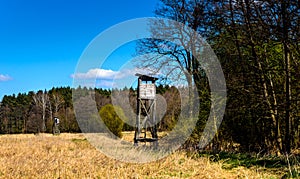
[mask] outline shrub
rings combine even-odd
[[[100,109],[99,114],[104,123],[109,130],[115,135],[119,137],[122,137],[122,131],[125,119],[126,118],[122,109],[118,106],[114,106],[110,104],[107,104]]]

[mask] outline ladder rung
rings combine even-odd
[[[137,138],[136,141],[145,142],[153,142],[159,140],[156,138]]]

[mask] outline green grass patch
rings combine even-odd
[[[74,138],[70,140],[75,143],[88,142],[86,138],[82,139]]]
[[[207,157],[213,162],[222,162],[222,168],[229,170],[240,167],[253,168],[258,168],[265,171],[272,173],[280,174],[284,178],[300,178],[300,155],[292,155],[287,158],[286,156],[273,156],[269,155],[259,156],[253,154],[241,153],[231,153],[225,152],[213,153],[204,151],[206,152],[199,152],[193,155],[193,157]]]

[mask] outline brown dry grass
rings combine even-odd
[[[200,158],[194,159],[181,152],[177,152],[161,160],[155,162],[143,164],[136,164],[124,163],[107,157],[94,148],[81,134],[62,134],[59,136],[52,136],[51,134],[29,135],[4,135],[0,136],[0,178],[275,178],[277,177],[267,173],[261,173],[257,171],[240,167],[233,170],[226,170],[222,169],[222,163],[216,163],[210,162],[208,158]]]

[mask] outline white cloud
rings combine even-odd
[[[95,68],[97,69],[90,69],[88,72],[84,73],[80,73],[72,74],[71,77],[77,79],[105,79],[109,80],[110,79],[114,79],[115,77],[118,73],[118,72],[110,70]]]
[[[87,87],[116,88],[122,88],[126,86],[128,87],[133,85],[136,81],[137,77],[134,75],[138,73],[140,74],[151,75],[155,71],[149,68],[124,68],[119,71],[107,70],[108,69],[93,68],[95,69],[91,69],[84,73],[76,73],[71,75],[72,78],[75,79],[73,85],[78,86],[78,85]],[[158,72],[157,75],[159,74]]]
[[[130,76],[135,76],[136,73],[145,74],[149,74],[152,72],[153,74],[153,70],[149,69],[141,69],[137,68],[131,69],[123,69],[120,71],[116,71],[104,69],[96,68],[94,69],[90,69],[88,72],[84,73],[80,73],[72,74],[71,77],[75,79],[89,79],[108,80],[113,80],[122,79],[126,78]]]
[[[13,78],[8,75],[6,75],[0,74],[0,81],[8,81],[13,80],[11,79]]]

